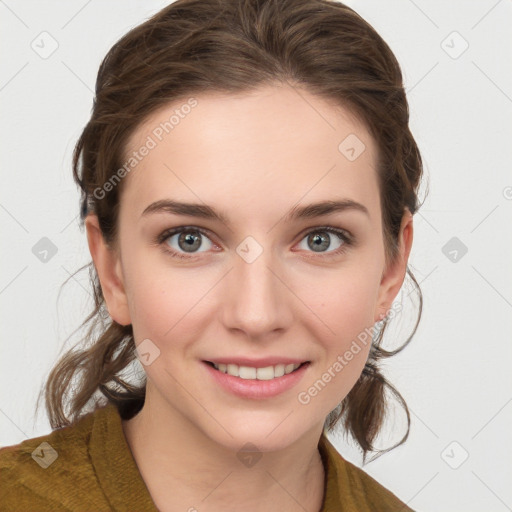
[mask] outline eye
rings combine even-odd
[[[207,252],[217,246],[210,240],[208,232],[202,229],[191,226],[181,226],[181,227],[170,229],[165,231],[156,238],[156,243],[163,246],[163,250],[170,254],[173,257],[181,259],[193,259],[196,254],[203,252]],[[346,251],[348,247],[354,244],[354,239],[347,231],[328,226],[313,229],[309,231],[301,241],[301,244],[306,243],[306,247],[299,247],[307,252],[313,252],[317,254],[312,256],[306,256],[306,258],[315,257],[334,257],[339,255]],[[335,243],[334,250],[326,251],[333,243]],[[205,249],[201,252],[199,249]]]
[[[327,253],[326,257],[336,256],[344,252],[353,242],[352,236],[343,230],[331,227],[321,227],[308,232],[301,242],[303,244],[305,240],[306,246],[301,247],[306,250],[310,249],[314,252],[320,255]],[[329,248],[334,243],[335,245],[334,250],[329,251],[323,250]]]
[[[197,252],[204,252],[197,249],[203,248],[206,251],[210,250],[214,245],[207,236],[206,232],[198,228],[192,227],[180,227],[163,232],[158,238],[158,243],[165,245],[164,249],[174,257],[181,258],[193,258]],[[207,241],[205,245],[204,240]],[[191,255],[189,257],[187,253]]]

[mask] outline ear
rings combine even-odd
[[[108,246],[105,241],[99,225],[98,219],[95,214],[88,214],[85,220],[89,248],[100,282],[103,294],[110,317],[120,325],[129,325],[131,321],[124,284],[121,264],[117,250]]]
[[[399,252],[395,261],[386,268],[383,273],[379,289],[377,305],[374,322],[382,320],[390,310],[391,306],[403,283],[407,269],[407,264],[413,240],[413,217],[409,210],[406,208],[402,218],[398,241],[399,245]]]

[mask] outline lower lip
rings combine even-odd
[[[253,399],[264,399],[276,396],[288,390],[297,384],[302,378],[310,365],[308,362],[289,374],[269,380],[244,379],[227,374],[215,369],[213,366],[203,361],[204,364],[212,377],[224,388],[234,394],[241,397]]]

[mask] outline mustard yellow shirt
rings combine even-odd
[[[112,403],[80,418],[74,425],[55,430],[47,435],[29,439],[19,444],[0,448],[0,511],[47,512],[101,512],[105,511],[158,512],[135,462],[122,429],[121,418],[117,409]],[[361,469],[344,459],[323,433],[318,444],[325,470],[324,498],[320,512],[355,511],[360,512],[413,511],[388,490]]]

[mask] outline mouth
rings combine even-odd
[[[311,362],[307,361],[300,363],[284,365],[286,364],[278,364],[273,366],[269,366],[261,368],[257,368],[248,366],[240,366],[236,364],[217,364],[210,361],[203,361],[207,364],[216,370],[216,371],[246,380],[271,380],[285,376],[296,372],[304,366],[311,364]]]

